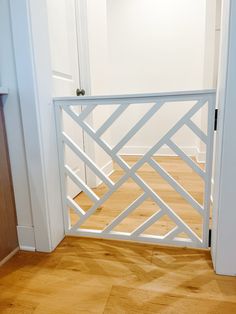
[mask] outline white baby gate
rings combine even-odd
[[[54,103],[55,107],[62,193],[64,208],[65,231],[67,235],[82,236],[114,239],[197,247],[208,247],[211,185],[215,100],[215,91],[211,90],[200,91],[120,96],[79,97],[55,98]],[[142,155],[136,163],[130,166],[119,152],[149,121],[154,115],[158,115],[160,110],[167,102],[173,106],[185,106],[189,104],[189,108],[181,118],[177,117],[170,129]],[[158,195],[158,191],[154,191],[137,172],[144,164],[148,164],[156,172],[186,201],[190,204],[195,211],[202,217],[202,236],[199,236],[177,212]],[[170,149],[196,173],[204,181],[204,200],[202,205],[152,157],[163,145]],[[126,207],[101,230],[87,229],[81,227],[128,179],[132,179],[142,191],[141,195]],[[123,171],[123,174],[116,183],[96,163],[87,152],[84,143],[78,144],[69,136],[63,126],[63,114],[68,115],[83,131],[85,136],[94,141]],[[125,117],[127,108],[134,106],[147,104],[148,109],[121,138],[113,147],[104,139],[103,135],[121,116]],[[174,142],[173,137],[183,126],[187,127],[205,144],[205,170],[193,159],[185,151]],[[100,198],[93,189],[70,168],[65,159],[65,147],[69,147],[85,164],[87,168],[97,176],[107,189]],[[158,210],[131,232],[122,232],[113,230],[138,207],[148,198],[158,205]],[[66,181],[68,176],[94,204],[86,210],[67,193]],[[164,235],[146,234],[146,230],[165,215],[176,225]],[[96,129],[88,119],[98,106],[107,106],[114,109]],[[207,109],[208,116],[207,121],[207,130],[202,130],[195,122],[194,117],[203,107]],[[79,218],[73,225],[70,218],[71,209]],[[178,237],[184,233],[186,237]],[[158,123],[156,129],[158,134]]]

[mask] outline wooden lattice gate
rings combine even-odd
[[[161,243],[197,247],[208,247],[212,162],[214,125],[215,91],[198,91],[196,92],[187,92],[141,95],[71,98],[55,98],[55,105],[61,178],[62,193],[64,209],[65,232],[69,235],[128,240],[143,242]],[[121,153],[123,147],[139,132],[145,127],[154,116],[158,116],[159,112],[167,105],[172,106],[183,106],[188,109],[181,117],[177,117],[172,125],[134,164],[130,165],[126,162]],[[170,185],[172,189],[184,199],[202,219],[202,231],[200,237],[193,229],[178,213],[171,205],[166,203],[160,195],[137,173],[145,163],[156,173]],[[177,180],[170,175],[153,157],[163,146],[167,147],[184,162],[200,177],[204,184],[204,196],[202,204]],[[108,222],[103,229],[90,229],[82,227],[86,221],[96,214],[98,210],[128,179],[132,179],[141,191],[140,195]],[[63,115],[67,115],[84,133],[85,138],[90,142],[94,141],[95,145],[115,162],[119,166],[123,173],[116,182],[99,167],[86,148],[85,143],[78,143],[68,135],[63,125]],[[173,139],[174,135],[183,127],[187,127],[205,146],[205,169],[183,151]],[[122,117],[126,117],[127,108],[132,108],[132,106],[144,106],[148,108],[129,130],[124,133],[115,145],[108,144],[104,134]],[[67,163],[65,156],[65,149],[69,149],[81,160],[85,163],[86,169],[95,175],[106,188],[103,196],[97,196],[96,189],[92,189]],[[157,210],[131,232],[119,232],[114,229],[148,198],[157,205]],[[91,206],[85,209],[67,193],[66,181],[68,177],[91,201]],[[160,235],[154,232],[149,234],[146,231],[164,216],[174,223],[174,227],[165,234]],[[111,113],[107,114],[102,124],[95,128],[94,120],[97,114],[97,110],[109,106]],[[194,118],[201,109],[208,116],[206,130],[202,130],[197,124]],[[71,220],[70,214],[71,210],[78,218],[74,224]],[[158,123],[157,123],[156,131],[158,135]]]

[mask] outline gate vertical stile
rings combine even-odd
[[[61,186],[61,193],[63,208],[63,216],[65,233],[65,235],[70,227],[70,221],[68,213],[67,203],[66,199],[67,195],[66,182],[66,177],[64,169],[65,165],[65,146],[63,142],[62,136],[63,128],[63,124],[62,109],[61,105],[58,105],[54,107],[55,118],[56,132],[58,152],[60,180]]]
[[[209,98],[208,105],[207,132],[208,138],[208,142],[206,146],[206,182],[205,186],[204,205],[205,212],[204,216],[203,229],[203,243],[204,247],[208,247],[209,243],[209,236],[210,214],[211,199],[212,179],[212,167],[213,155],[214,133],[215,114],[216,100],[216,95],[214,94]]]

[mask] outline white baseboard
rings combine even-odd
[[[196,159],[198,163],[205,163],[206,161],[206,152],[204,152],[200,151],[197,147]]]
[[[119,152],[120,154],[121,155],[143,155],[152,147],[146,146],[126,146]],[[176,156],[176,155],[167,145],[163,145],[158,151],[159,152],[153,155],[157,156]],[[190,156],[196,156],[198,151],[197,147],[195,146],[183,146],[179,148],[187,155]]]
[[[37,250],[33,247],[32,247],[21,245],[20,248],[21,251],[35,252]]]
[[[110,176],[114,171],[113,165],[113,161],[111,160],[101,169],[102,171],[102,172],[108,176]]]
[[[0,267],[10,260],[19,250],[21,248],[18,247],[15,249],[7,256],[2,260],[0,262]]]
[[[31,251],[36,251],[35,239],[34,235],[34,231],[33,227],[23,226],[17,226],[18,239],[19,243],[20,250]]]
[[[192,156],[196,157],[197,162],[200,163],[205,163],[206,159],[206,152],[201,152],[197,146],[180,146],[179,148],[188,156]],[[151,148],[148,146],[126,146],[120,151],[120,155],[143,155]],[[157,156],[176,156],[176,155],[167,145],[163,145],[158,151],[159,152],[153,155]]]

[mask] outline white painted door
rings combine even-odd
[[[79,67],[79,61],[77,45],[78,40],[76,22],[76,0],[47,0],[48,12],[49,31],[51,51],[53,86],[53,97],[68,96],[76,96],[76,88],[80,88]],[[66,161],[75,173],[85,182],[85,164],[80,160],[66,147]],[[81,129],[71,121],[68,117],[64,115],[63,120],[65,130],[69,133],[73,140],[79,144],[83,143],[83,133]],[[67,192],[69,196],[74,197],[82,191],[72,182],[68,180],[67,185]],[[78,114],[81,110],[81,107],[77,107]]]

